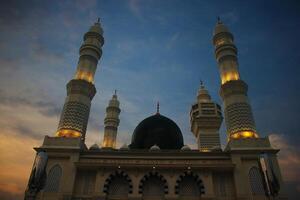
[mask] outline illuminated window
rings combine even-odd
[[[62,175],[62,169],[59,165],[55,165],[55,166],[51,168],[49,172],[47,177],[47,181],[45,189],[46,192],[58,192],[59,190],[60,179]]]

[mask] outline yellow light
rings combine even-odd
[[[218,46],[224,44],[226,42],[222,39],[220,39],[216,41],[216,45]]]
[[[239,132],[236,133],[232,134],[231,134],[230,138],[233,139],[248,138],[258,138],[258,134],[252,131],[243,131]]]
[[[103,142],[102,147],[107,147],[114,148],[115,146],[115,141],[110,138],[104,137],[104,138]]]
[[[93,74],[90,72],[83,71],[79,70],[80,71],[77,71],[75,78],[81,80],[85,80],[89,82],[93,82]]]
[[[60,129],[62,130],[58,130],[56,133],[56,137],[81,137],[81,133],[77,131],[69,129]]]
[[[210,152],[210,150],[208,149],[202,149],[199,151],[204,152]]]
[[[239,80],[239,76],[238,72],[234,72],[236,71],[232,72],[226,72],[221,75],[221,79],[222,83],[223,84],[229,81],[234,80]]]

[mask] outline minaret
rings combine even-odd
[[[193,104],[191,109],[190,116],[191,130],[197,139],[198,147],[200,151],[210,151],[214,149],[221,149],[220,143],[219,130],[222,122],[222,118],[221,107],[217,104],[212,101],[210,96],[208,92],[205,88],[202,82],[197,96],[197,103]]]
[[[76,72],[74,77],[67,85],[67,95],[63,109],[61,115],[56,136],[61,137],[81,137],[84,142],[85,139],[86,129],[87,127],[90,109],[91,105],[91,101],[96,93],[96,89],[93,83],[94,81],[94,77],[98,62],[101,57],[102,53],[102,49],[100,48],[104,45],[103,31],[100,24],[99,19],[93,26],[91,26],[88,32],[86,32],[83,38],[84,40],[79,50],[79,59]]]
[[[247,95],[248,85],[242,80],[241,80],[238,68],[237,49],[234,43],[234,38],[227,27],[218,19],[218,21],[215,28],[213,36],[213,43],[215,47],[215,54],[216,58],[219,68],[221,78],[221,82],[220,95],[223,99],[224,107],[225,119],[228,137],[228,140],[232,139],[245,138],[257,138],[258,136],[256,129],[254,120],[251,108]]]
[[[115,93],[110,101],[108,106],[106,109],[106,116],[104,120],[104,135],[102,147],[107,148],[114,148],[116,147],[116,143],[117,131],[120,120],[119,119],[119,115],[121,111],[119,107],[119,100],[118,102],[116,91],[115,92]]]

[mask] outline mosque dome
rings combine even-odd
[[[156,145],[153,145],[150,149],[150,151],[159,151],[160,149],[160,147]]]
[[[92,145],[89,149],[91,150],[95,150],[99,149],[99,147],[96,143]]]
[[[181,149],[183,151],[190,151],[191,149],[188,145],[184,145]]]
[[[129,148],[127,144],[125,144],[121,146],[120,149],[121,150],[129,150]]]
[[[145,119],[141,122],[139,124],[135,129],[132,138],[132,142],[130,146],[131,149],[149,149],[155,145],[162,149],[180,149],[183,145],[183,137],[181,131],[175,122],[168,118],[158,113]]]

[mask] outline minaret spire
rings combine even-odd
[[[61,115],[60,120],[56,134],[56,136],[61,137],[80,137],[84,142],[91,104],[91,102],[96,92],[96,89],[93,83],[94,81],[94,77],[99,59],[101,58],[102,52],[102,47],[104,43],[103,32],[100,23],[96,23],[90,27],[89,31],[85,33],[83,43],[80,48],[79,55],[79,59],[76,72],[74,77],[67,85],[67,95],[63,109]]]
[[[213,43],[215,47],[215,54],[217,62],[219,66],[220,75],[221,79],[221,84],[220,95],[223,99],[224,107],[225,119],[228,137],[228,140],[232,139],[245,138],[257,138],[258,136],[255,125],[254,119],[247,95],[248,86],[240,77],[238,66],[237,49],[234,43],[234,39],[232,34],[226,26],[222,23],[218,22],[215,28],[213,38]]]
[[[118,126],[120,121],[119,119],[119,115],[121,111],[119,107],[120,104],[117,98],[117,93],[116,95],[117,90],[115,90],[111,100],[110,99],[109,104],[107,108],[106,109],[106,116],[104,120],[104,135],[102,145],[102,147],[107,148],[115,148],[116,146],[116,142]]]
[[[217,18],[217,23],[220,24],[222,23],[219,15]]]
[[[160,110],[159,112],[160,107],[159,100],[157,103],[156,109],[157,107],[157,110],[156,114],[160,114]]]
[[[211,100],[208,90],[206,90],[204,86],[203,81],[200,81],[200,86],[197,97],[197,101],[194,105],[193,103],[190,114],[191,130],[197,139],[198,147],[200,151],[209,151],[217,149],[220,149],[220,143],[219,130],[223,119],[220,106]]]

